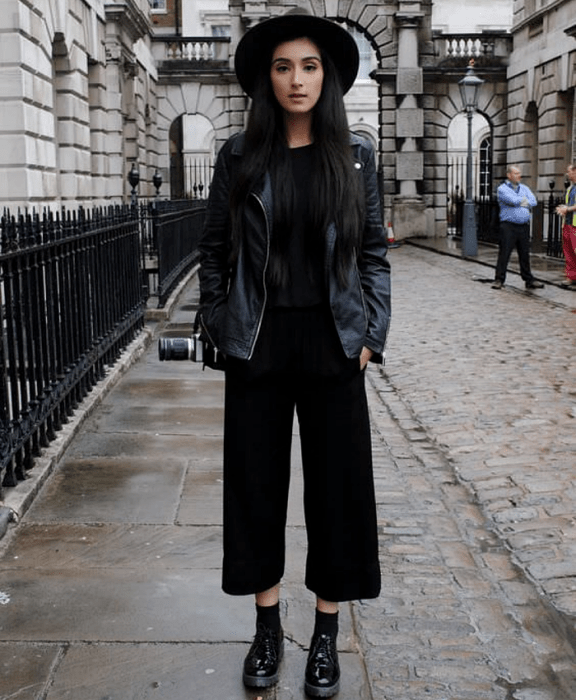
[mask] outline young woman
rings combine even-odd
[[[265,21],[251,29],[240,42],[235,57],[236,75],[252,102],[246,133],[234,136],[223,146],[217,161],[201,248],[201,322],[205,333],[226,357],[224,449],[224,541],[223,590],[231,595],[256,595],[256,635],[245,661],[243,679],[248,687],[267,687],[277,682],[284,639],[279,614],[280,583],[284,573],[285,533],[294,410],[299,420],[305,490],[304,505],[308,544],[305,585],[316,595],[316,618],[305,675],[305,691],[313,697],[330,697],[338,691],[340,674],[336,646],[338,602],[379,596],[380,577],[369,421],[363,374],[368,361],[381,362],[390,315],[390,282],[372,147],[349,132],[342,97],[355,81],[359,56],[352,36],[333,22],[299,12]]]

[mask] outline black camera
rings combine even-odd
[[[199,332],[187,338],[159,338],[158,347],[159,361],[188,360],[195,362],[204,362],[206,358],[205,354],[206,345],[200,337]]]

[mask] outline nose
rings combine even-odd
[[[293,75],[293,77],[292,81],[293,85],[302,85],[302,82],[298,71],[295,71]]]

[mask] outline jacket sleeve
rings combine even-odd
[[[537,205],[537,200],[535,196],[532,192],[528,187],[525,187],[526,191],[526,196],[530,205],[530,207],[533,207]]]
[[[387,255],[388,244],[383,224],[373,147],[366,141],[361,152],[364,163],[365,215],[365,223],[358,265],[368,318],[368,325],[365,345],[374,352],[372,361],[379,363],[383,362],[384,349],[391,316],[391,296],[390,264]]]
[[[227,299],[230,275],[230,227],[229,204],[230,179],[229,156],[232,141],[228,141],[221,150],[217,159],[209,197],[204,227],[199,246],[200,262],[199,280],[200,284],[200,307],[198,313],[201,326],[215,346],[219,347],[220,324]]]

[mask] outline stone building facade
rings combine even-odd
[[[372,52],[370,79],[364,82],[377,106],[368,113],[366,91],[355,85],[349,108],[354,128],[370,136],[376,145],[385,219],[393,223],[397,238],[413,235],[443,236],[447,233],[450,129],[463,110],[457,85],[472,57],[477,75],[483,79],[477,112],[486,120],[482,139],[490,158],[486,166],[498,181],[508,161],[520,163],[530,183],[540,194],[547,193],[550,178],[560,179],[566,161],[575,158],[575,122],[576,0],[504,0],[475,2],[475,27],[454,26],[449,7],[463,4],[452,0],[252,0],[192,0],[182,13],[182,0],[39,0],[33,4],[19,0],[4,0],[0,26],[0,182],[0,205],[15,207],[35,205],[71,206],[127,201],[131,192],[127,174],[134,164],[140,172],[140,196],[154,196],[153,174],[162,175],[161,196],[204,196],[208,190],[210,165],[223,141],[244,126],[248,102],[236,83],[231,58],[241,36],[252,24],[299,4],[314,14],[340,21],[360,36]],[[508,8],[513,21],[511,33],[505,28]]]
[[[157,165],[159,150],[157,119],[157,72],[151,49],[149,0],[106,3],[101,0],[41,0],[31,3],[14,0],[3,0],[0,18],[0,97],[2,114],[0,132],[0,203],[11,208],[34,205],[71,205],[118,201],[126,195],[126,177],[132,163],[138,163],[144,185]]]
[[[514,42],[508,70],[508,128],[507,151],[509,160],[520,164],[542,198],[548,194],[552,180],[557,191],[563,188],[565,167],[568,162],[576,162],[576,0],[514,0],[513,37]]]

